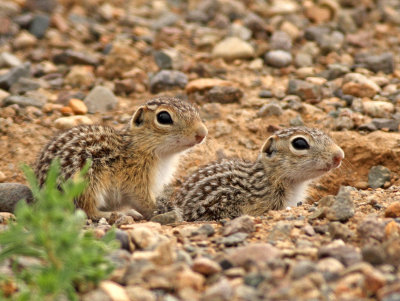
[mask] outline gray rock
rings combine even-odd
[[[38,108],[42,108],[45,104],[47,102],[42,100],[44,99],[30,97],[15,95],[11,95],[4,99],[2,103],[2,106],[7,106],[15,104],[19,105],[21,107],[33,106]]]
[[[384,242],[383,241],[385,237],[384,228],[385,230],[386,223],[374,216],[365,219],[360,223],[357,229],[358,236],[364,241],[380,242]]]
[[[187,85],[188,81],[188,80],[187,76],[183,73],[179,71],[173,70],[161,70],[161,71],[154,75],[150,80],[150,89],[151,93],[157,93],[161,91],[168,90],[174,88],[183,88]]]
[[[305,276],[310,273],[315,271],[315,263],[312,262],[308,260],[302,260],[295,264],[291,271],[291,276],[293,280],[299,279]]]
[[[0,183],[0,212],[14,212],[15,207],[19,200],[26,200],[28,204],[33,202],[33,197],[30,188],[25,185],[17,183]]]
[[[292,126],[302,126],[304,125],[304,121],[302,120],[301,115],[298,115],[294,118],[290,119],[289,123],[291,127]]]
[[[269,104],[266,104],[261,107],[257,113],[258,118],[259,117],[274,116],[278,116],[282,115],[283,111],[281,107],[277,104],[273,103]]]
[[[183,64],[183,59],[181,55],[177,50],[173,49],[163,49],[165,50],[156,51],[154,54],[154,58],[157,65],[160,69],[172,69],[177,70],[182,68]]]
[[[22,63],[19,58],[18,58],[12,54],[7,52],[4,52],[0,53],[0,68],[7,67],[17,67],[21,65],[22,65]]]
[[[88,112],[91,113],[102,112],[100,113],[106,112],[113,109],[117,105],[118,101],[114,94],[109,88],[102,86],[95,86],[89,93],[85,98],[84,101],[88,109]]]
[[[339,222],[333,222],[329,223],[329,232],[333,240],[334,239],[341,239],[345,241],[349,240],[349,239],[354,237],[354,235],[353,233],[346,225]]]
[[[222,230],[222,234],[225,236],[228,236],[238,232],[251,233],[255,231],[254,221],[253,217],[246,215],[244,215],[227,222],[224,226]]]
[[[361,251],[364,262],[365,261],[373,265],[379,265],[384,263],[386,258],[385,251],[382,246],[381,244],[369,244],[362,247]]]
[[[352,33],[356,32],[357,28],[357,26],[353,18],[349,12],[343,10],[338,13],[338,22],[337,20],[338,28],[339,30],[345,33]]]
[[[240,266],[244,265],[248,262],[253,262],[261,266],[267,262],[276,260],[282,256],[281,251],[275,247],[270,244],[266,243],[253,243],[246,246],[240,247],[234,249],[226,255],[226,259],[235,266]]]
[[[120,243],[121,250],[122,249],[126,250],[130,252],[131,252],[130,241],[129,235],[128,235],[126,231],[123,231],[119,229],[116,229],[115,236],[115,237]]]
[[[344,41],[344,36],[341,32],[337,31],[335,31],[330,34],[327,34],[323,35],[321,39],[317,41],[320,47],[322,52],[326,53],[339,50],[341,48]]]
[[[29,91],[33,91],[39,89],[41,86],[39,82],[37,80],[28,78],[22,77],[15,83],[10,87],[10,90],[11,94],[23,94]]]
[[[292,40],[291,38],[286,32],[277,30],[273,33],[270,40],[270,48],[274,50],[279,50],[290,51],[292,47]]]
[[[261,90],[258,95],[261,98],[271,98],[273,97],[273,93],[269,90]]]
[[[370,170],[368,174],[368,183],[369,187],[374,188],[372,189],[380,188],[384,186],[385,182],[390,181],[390,177],[391,173],[389,169],[384,166],[380,165],[378,166],[373,166]]]
[[[354,188],[342,186],[339,191],[337,195],[334,197],[334,201],[332,205],[326,209],[325,213],[327,218],[332,221],[338,221],[345,222],[354,215],[354,205],[353,200],[349,192]]]
[[[400,120],[391,119],[385,118],[373,118],[371,122],[376,128],[377,129],[387,129],[390,131],[396,132],[400,130],[399,129]]]
[[[8,72],[2,75],[0,75],[0,89],[9,90],[11,86],[19,80],[19,78],[24,77],[29,77],[30,75],[30,63],[26,63],[24,64],[13,68]]]
[[[61,64],[72,65],[77,64],[90,65],[94,65],[94,66],[99,64],[99,60],[97,57],[90,54],[85,53],[68,49],[64,51],[53,56],[53,62],[56,64]]]
[[[364,54],[356,55],[355,60],[356,63],[361,65],[366,68],[374,72],[377,72],[382,71],[387,74],[390,74],[394,72],[395,66],[394,58],[393,53],[389,52],[386,52],[379,55],[374,55]]]
[[[211,236],[215,234],[215,230],[214,227],[209,224],[205,224],[203,225],[195,231],[199,234],[203,234],[209,236]]]
[[[292,56],[289,52],[281,50],[270,50],[272,51],[268,51],[265,55],[265,60],[267,64],[273,67],[278,68],[283,68],[289,66],[292,62]]]
[[[270,241],[274,242],[278,240],[284,240],[288,238],[293,227],[293,224],[290,223],[285,221],[280,221],[276,223],[276,224],[270,232],[268,236],[268,241]]]
[[[235,103],[239,102],[243,95],[243,93],[241,89],[235,87],[227,86],[215,86],[206,92],[206,100],[209,102],[216,102],[224,104],[229,103]]]
[[[302,100],[319,100],[321,97],[321,87],[308,82],[302,80],[292,79],[290,80],[289,81],[288,86],[287,93],[299,96]]]
[[[341,64],[332,64],[328,65],[328,70],[323,74],[326,79],[331,80],[341,77],[346,74],[350,72],[350,71],[349,67]]]
[[[250,39],[252,35],[252,34],[251,30],[244,26],[238,23],[233,23],[229,29],[229,34],[230,36],[234,36],[239,38],[242,40],[246,41]]]
[[[305,29],[304,37],[308,40],[313,41],[317,41],[322,40],[322,37],[330,32],[329,28],[328,27],[316,26],[310,26]]]
[[[313,58],[310,54],[301,52],[300,52],[296,54],[295,59],[295,65],[300,68],[303,67],[309,67],[313,65]]]
[[[331,246],[327,245],[329,246],[324,246],[320,248],[318,252],[318,258],[332,257],[336,259],[346,266],[350,266],[356,263],[357,263],[361,262],[362,258],[360,253],[355,247],[347,245],[337,246]]]
[[[233,246],[235,246],[245,241],[245,240],[248,236],[248,234],[247,233],[239,232],[228,236],[221,239],[220,238],[220,243],[223,244],[228,247]]]
[[[35,16],[32,21],[29,28],[29,32],[38,38],[43,38],[49,26],[50,22],[50,17],[47,15],[41,14]]]

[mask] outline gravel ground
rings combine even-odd
[[[118,232],[121,249],[111,256],[118,266],[110,279],[101,283],[100,287],[82,296],[83,300],[378,300],[390,301],[400,300],[400,131],[400,2],[393,0],[332,0],[220,1],[64,0],[1,0],[0,5],[0,182],[25,183],[20,167],[21,162],[32,164],[44,143],[58,131],[80,124],[100,123],[122,128],[139,104],[157,95],[177,95],[197,103],[209,131],[206,143],[194,149],[183,161],[175,185],[179,185],[184,176],[221,155],[254,158],[263,140],[277,128],[299,125],[314,126],[328,131],[346,153],[346,160],[341,168],[323,177],[312,185],[306,204],[289,210],[273,211],[262,217],[245,216],[216,223],[183,223],[164,226],[150,222],[128,224],[121,221]],[[87,223],[101,237],[110,227],[104,220],[97,224]],[[10,215],[1,212],[0,222],[5,223]]]

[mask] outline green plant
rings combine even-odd
[[[58,162],[53,162],[44,185],[40,189],[33,171],[25,165],[23,169],[31,188],[36,201],[34,205],[28,205],[24,202],[20,202],[17,207],[15,213],[17,221],[10,224],[7,230],[0,233],[0,262],[9,259],[13,262],[13,279],[3,279],[3,283],[12,281],[17,287],[17,292],[9,296],[2,296],[15,300],[78,300],[77,291],[85,291],[107,277],[113,268],[111,263],[107,260],[106,255],[116,247],[114,231],[110,231],[100,240],[96,239],[91,231],[83,231],[86,219],[85,214],[80,210],[75,210],[73,200],[82,193],[86,186],[84,175],[90,164],[86,165],[80,175],[64,182],[59,190],[57,181],[60,169]],[[37,259],[38,263],[22,270],[18,264],[19,255]]]

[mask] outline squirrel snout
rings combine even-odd
[[[195,139],[197,143],[201,143],[204,139],[206,136],[208,132],[207,128],[204,125],[200,127],[197,131],[195,135]]]
[[[333,156],[333,164],[334,168],[338,167],[340,166],[342,161],[344,158],[344,153],[342,149],[338,149],[340,150]]]

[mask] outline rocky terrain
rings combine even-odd
[[[139,104],[157,95],[176,95],[198,104],[209,131],[207,141],[188,154],[182,164],[176,184],[197,167],[223,155],[254,158],[263,140],[277,128],[299,125],[315,126],[329,132],[347,155],[342,167],[314,182],[306,204],[255,218],[246,216],[216,223],[189,223],[165,225],[149,222],[120,221],[117,234],[122,248],[111,257],[118,267],[109,280],[82,296],[83,300],[380,300],[388,301],[400,300],[400,139],[400,2],[393,0],[303,0],[245,0],[189,0],[152,1],[134,0],[1,0],[0,5],[0,181],[26,183],[19,165],[23,162],[32,164],[41,147],[56,132],[78,124],[100,123],[122,128]],[[104,221],[95,224],[87,223],[100,238],[111,226]],[[0,221],[5,224],[10,214],[1,214]]]

